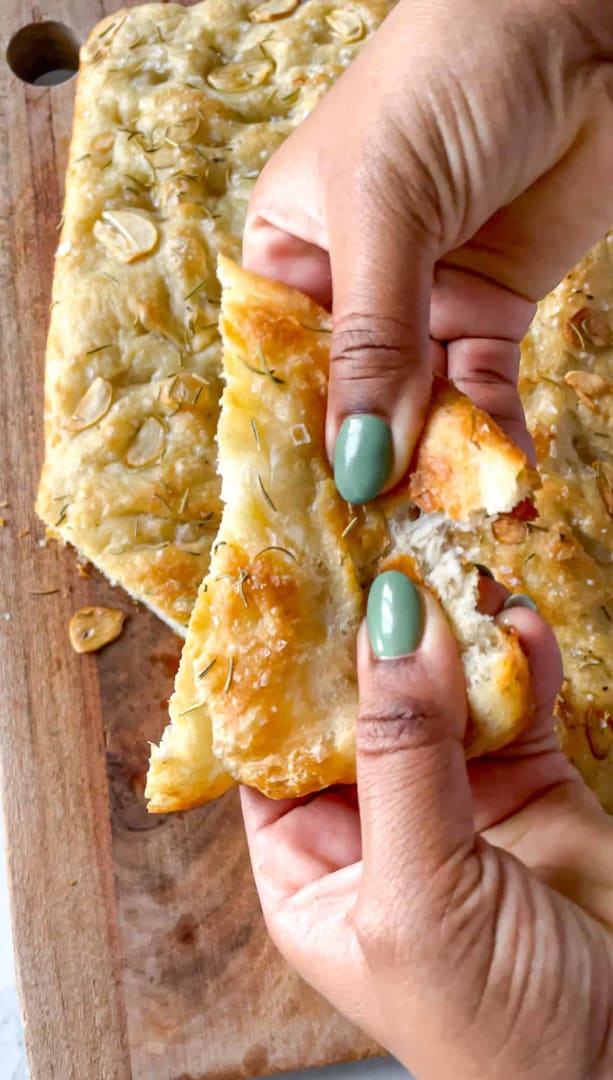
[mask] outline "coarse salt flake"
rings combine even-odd
[[[290,428],[290,432],[292,440],[295,446],[305,445],[311,443],[311,438],[308,430],[303,423],[299,423]]]

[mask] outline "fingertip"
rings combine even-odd
[[[309,296],[323,307],[330,308],[332,290],[329,258],[327,252],[315,244],[290,233],[272,224],[260,215],[254,214],[249,220],[243,236],[243,264],[245,268],[267,278],[281,282]]]
[[[551,627],[536,611],[524,606],[508,606],[495,617],[498,626],[511,628],[517,633],[522,649],[527,657],[530,669],[535,707],[535,721],[551,714],[564,677],[561,654],[555,635]]]
[[[333,361],[331,369],[325,436],[328,457],[345,490],[338,489],[346,500],[355,503],[366,502],[395,487],[407,473],[428,412],[431,388],[431,369],[407,365],[406,370],[393,377],[382,370],[373,355],[371,371],[359,372],[354,360],[352,376],[340,374]],[[349,431],[353,434],[349,447],[354,453],[347,455]],[[347,498],[347,492],[356,493],[353,498]]]
[[[429,591],[399,571],[392,570],[381,573],[371,587],[367,605],[367,615],[358,634],[357,658],[361,708],[368,713],[379,713],[388,709],[393,710],[402,700],[410,699],[414,707],[423,702],[425,714],[438,716],[454,734],[462,735],[466,721],[466,700],[464,675],[458,646],[439,603]]]

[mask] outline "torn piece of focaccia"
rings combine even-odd
[[[535,499],[539,517],[534,523],[500,521],[489,524],[468,538],[466,555],[488,565],[509,588],[529,593],[554,629],[561,650],[565,677],[557,709],[562,747],[609,812],[613,812],[613,250],[613,235],[610,231],[542,302],[523,345],[519,387],[529,428],[534,441],[542,486]]]
[[[260,0],[207,0],[197,5],[149,4],[117,12],[95,27],[82,51],[61,236],[56,258],[45,382],[45,456],[37,507],[52,536],[67,542],[183,634],[209,560],[211,544],[219,525],[220,505],[215,443],[221,388],[216,261],[219,250],[237,256],[249,195],[263,164],[353,59],[392,5],[388,0],[353,0],[350,9],[322,0],[275,4]]]
[[[530,715],[531,703],[527,662],[514,635],[476,611],[477,571],[463,560],[461,548],[448,537],[449,522],[441,515],[421,518],[408,491],[394,491],[366,507],[352,508],[341,499],[333,484],[324,444],[330,322],[326,312],[297,292],[249,273],[220,258],[225,384],[218,436],[224,512],[209,571],[195,604],[170,709],[171,721],[159,748],[153,747],[146,793],[151,811],[178,809],[210,798],[235,781],[255,786],[272,797],[294,796],[355,779],[355,726],[357,707],[355,640],[363,612],[363,592],[380,568],[408,557],[411,572],[438,595],[455,631],[465,666],[470,717],[466,746],[468,754],[500,747],[517,733]],[[483,507],[483,488],[473,483],[471,499],[463,495],[465,454],[479,476],[482,457],[500,479],[493,509],[508,508],[528,494],[531,471],[525,459],[497,427],[444,380],[435,386],[432,411],[417,449],[413,471],[415,476],[433,475],[428,505],[471,513]],[[447,435],[450,470],[441,481],[439,440]],[[456,435],[470,415],[471,449]],[[439,429],[438,412],[447,419]]]

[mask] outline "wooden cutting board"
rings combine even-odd
[[[149,817],[144,809],[143,788],[149,740],[157,740],[166,721],[166,706],[179,656],[179,642],[166,627],[96,575],[80,577],[74,553],[45,542],[43,529],[32,511],[42,455],[43,360],[54,255],[72,113],[74,80],[51,88],[29,85],[13,75],[6,60],[7,45],[16,31],[27,24],[57,19],[82,41],[97,20],[121,6],[114,0],[0,0],[1,34],[0,81],[0,358],[0,504],[0,596],[0,749],[17,970],[33,1080],[226,1080],[362,1056],[375,1050],[286,967],[266,936],[250,872],[235,795],[184,815]],[[129,612],[123,636],[96,656],[76,656],[68,643],[67,623],[76,608],[105,602]],[[21,49],[13,44],[11,61],[31,76],[49,45],[48,28],[40,27]],[[64,31],[55,30],[56,67],[70,62]]]

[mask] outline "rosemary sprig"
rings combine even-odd
[[[184,492],[178,509],[179,515],[182,515],[185,511],[191,488],[187,487]]]
[[[202,279],[184,298],[185,302],[189,301],[198,291],[206,285],[206,281]]]
[[[298,559],[294,553],[287,548],[277,545],[269,545],[258,552],[254,557],[253,562],[257,561],[264,554],[269,551],[278,551],[286,555],[298,565]]]
[[[228,671],[226,679],[223,690],[224,693],[228,693],[230,689],[232,683],[234,671],[234,658],[235,657],[231,656],[229,662]]]
[[[248,600],[244,591],[244,585],[249,577],[249,573],[244,569],[240,567],[237,582],[237,590],[245,607],[248,607]]]
[[[571,319],[568,322],[568,324],[577,337],[579,341],[582,350],[586,351],[586,342],[578,324]],[[583,321],[580,325],[585,329],[585,324]]]
[[[94,355],[100,352],[108,349],[113,347],[113,343],[109,343],[98,346],[86,351],[85,355],[88,356]]]
[[[217,657],[213,657],[213,658],[197,676],[198,679],[202,679],[206,677],[215,665],[217,661]]]
[[[58,526],[62,524],[66,517],[70,504],[68,501],[60,510],[59,515],[55,523],[55,527],[60,527]]]
[[[172,511],[168,502],[154,489],[153,489],[152,493],[154,498],[158,500],[165,508],[170,514]]]
[[[263,369],[257,368],[241,358],[241,362],[252,372],[270,378],[272,382],[278,385],[285,385],[285,380],[274,373],[274,370],[270,368],[265,358],[261,344],[258,342],[257,349],[258,356],[262,364]]]
[[[194,705],[178,714],[180,718],[189,714],[203,707],[205,703],[201,702]]]
[[[252,417],[250,420],[250,424],[254,439],[257,450],[261,452],[261,443],[259,431],[256,420]]]
[[[119,29],[127,19],[129,17],[126,15],[112,23],[96,36],[101,40],[107,36],[111,32],[119,30]]]
[[[265,500],[272,510],[276,512],[277,508],[269,493],[267,491],[261,477],[259,473],[257,476],[258,482],[263,496]]]
[[[354,515],[343,530],[341,534],[342,538],[346,537],[350,531],[351,531],[358,521],[358,517]]]

